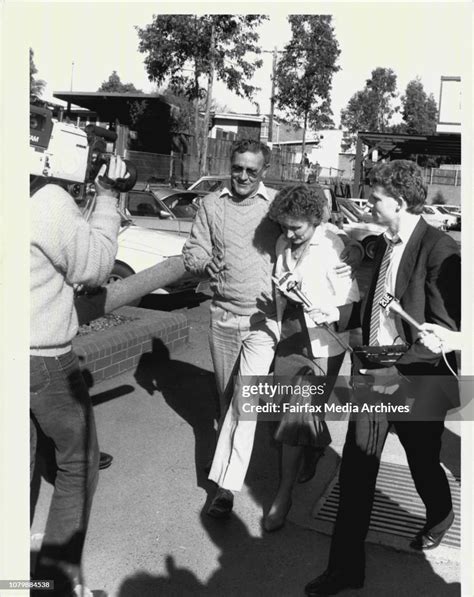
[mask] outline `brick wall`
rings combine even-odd
[[[115,312],[136,319],[111,328],[81,336],[76,337],[73,342],[73,347],[80,360],[83,369],[87,369],[93,378],[94,384],[122,373],[128,370],[136,368],[142,355],[152,351],[152,344],[155,339],[160,339],[171,353],[188,342],[189,334],[189,328],[186,315],[180,313],[176,314],[132,307],[123,307]]]

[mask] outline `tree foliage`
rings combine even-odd
[[[437,120],[437,105],[435,100],[433,94],[427,95],[419,78],[416,78],[408,83],[404,94],[401,99],[404,125],[404,132],[411,134],[434,134],[436,130]]]
[[[30,102],[35,100],[42,95],[43,92],[46,85],[45,81],[41,79],[36,79],[35,75],[39,72],[34,62],[34,52],[31,47],[29,50],[29,55],[30,67],[29,65],[30,73]]]
[[[162,84],[168,77],[170,90],[184,92],[193,100],[204,96],[205,92],[200,78],[209,74],[211,59],[215,59],[216,77],[223,81],[230,90],[241,96],[251,97],[257,88],[248,83],[256,69],[262,65],[262,60],[247,60],[247,53],[260,54],[261,50],[257,42],[259,38],[256,28],[267,17],[259,15],[155,15],[153,23],[142,28],[137,27],[139,41],[139,51],[146,54],[145,65],[150,80]],[[216,32],[216,41],[214,54],[211,58],[210,36],[212,25]]]
[[[114,93],[112,92],[123,93],[141,93],[142,91],[138,89],[131,83],[122,83],[122,82],[116,70],[114,70],[109,77],[107,81],[102,82],[102,83],[98,90],[100,92],[107,92]]]
[[[341,110],[341,124],[345,131],[342,147],[346,150],[356,142],[358,131],[385,132],[390,129],[390,120],[398,108],[394,107],[392,102],[397,97],[396,88],[397,77],[393,70],[389,68],[378,67],[372,71],[371,76],[366,82],[364,89],[356,92],[350,99],[345,109]]]
[[[332,17],[325,15],[289,15],[288,20],[291,26],[292,38],[286,45],[282,56],[277,65],[275,74],[276,94],[276,106],[293,122],[303,123],[302,156],[305,149],[306,130],[309,125],[315,128],[326,128],[334,125],[330,105],[330,92],[332,85],[332,77],[339,69],[336,63],[340,50],[332,25]]]
[[[228,89],[241,96],[251,98],[256,89],[250,82],[255,70],[261,66],[259,39],[257,28],[267,17],[260,15],[224,15],[155,15],[152,23],[143,28],[137,27],[139,39],[139,51],[145,55],[144,63],[150,80],[160,85],[167,81],[170,92],[179,96],[185,96],[194,102],[194,131],[197,143],[199,157],[205,156],[207,145],[207,126],[201,122],[199,100],[206,99],[206,114],[209,114],[212,98],[212,81],[214,76],[225,83]]]

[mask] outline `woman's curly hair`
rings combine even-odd
[[[407,212],[414,214],[420,214],[425,203],[427,194],[427,189],[424,183],[421,170],[415,162],[407,160],[394,160],[392,161],[374,166],[369,175],[371,186],[381,186],[389,196],[396,198],[402,197],[407,202]]]
[[[327,200],[321,187],[317,185],[294,184],[285,187],[278,192],[270,206],[268,214],[269,218],[277,222],[284,218],[289,216],[293,218],[308,220],[315,224],[319,224],[323,220],[324,209],[327,205]]]

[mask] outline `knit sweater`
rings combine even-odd
[[[280,232],[279,226],[266,217],[269,205],[276,192],[261,185],[255,194],[242,200],[235,196],[226,188],[219,192],[211,194],[204,198],[196,216],[190,235],[183,248],[184,263],[187,270],[198,275],[204,275],[206,266],[214,255],[221,255],[226,267],[210,285],[214,295],[214,303],[229,311],[238,315],[250,315],[260,312],[272,317],[275,313],[274,297],[271,277],[275,261],[275,244]]]
[[[30,290],[30,354],[46,356],[56,356],[69,350],[72,339],[77,334],[78,324],[73,299],[73,285],[80,284],[98,286],[105,282],[113,266],[117,249],[117,239],[120,223],[115,198],[106,196],[98,196],[95,209],[88,223],[71,196],[58,185],[48,184],[35,193],[31,199]]]

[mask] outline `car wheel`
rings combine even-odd
[[[134,270],[126,264],[120,261],[115,261],[113,268],[109,276],[107,281],[107,285],[112,284],[116,282],[124,279],[130,276],[135,274]],[[135,300],[128,303],[128,306],[137,306],[141,302],[141,298]]]
[[[374,259],[375,254],[375,250],[377,239],[377,237],[373,236],[369,236],[371,237],[366,237],[362,242],[366,257],[370,260]]]

